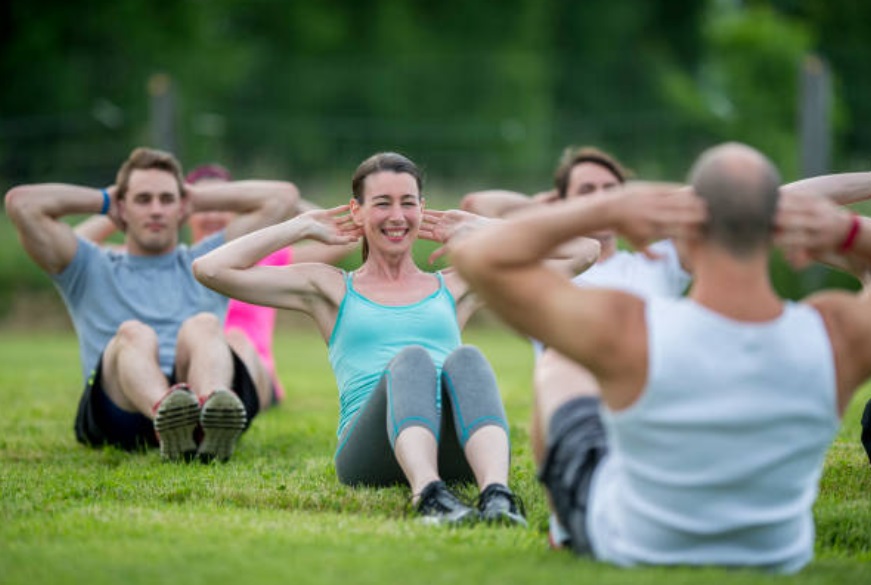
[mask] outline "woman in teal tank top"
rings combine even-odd
[[[526,525],[519,501],[508,487],[509,453],[508,426],[496,381],[487,359],[475,348],[461,344],[460,331],[479,304],[462,279],[450,268],[434,275],[417,268],[411,250],[418,237],[443,242],[443,212],[424,211],[421,174],[413,162],[396,153],[379,153],[360,164],[352,180],[353,198],[349,204],[329,210],[315,210],[241,238],[199,259],[193,269],[200,282],[228,296],[252,303],[300,311],[312,317],[329,347],[329,357],[339,386],[340,412],[336,466],[339,480],[350,485],[388,485],[408,482],[419,516],[430,523],[462,523],[478,520]],[[363,238],[363,266],[350,274],[326,264],[312,263],[276,267],[255,265],[263,256],[306,238],[340,246]],[[444,480],[475,480],[480,491],[476,508],[464,504],[446,487]]]

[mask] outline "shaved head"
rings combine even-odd
[[[781,181],[778,171],[770,161],[757,150],[739,143],[728,143],[707,150],[698,158],[690,173],[690,181],[696,194],[706,202],[709,216],[705,234],[709,241],[721,246],[737,257],[746,257],[767,247],[771,241],[774,217],[777,206]]]

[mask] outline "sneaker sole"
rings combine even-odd
[[[456,518],[452,518],[444,516],[420,516],[416,519],[419,523],[428,526],[442,526],[451,527],[468,526],[474,524],[478,521],[478,516],[472,509],[470,511]]]
[[[200,410],[198,401],[190,392],[183,390],[175,390],[166,397],[160,404],[154,419],[154,427],[159,436],[160,454],[163,459],[169,461],[189,460],[196,454],[197,446],[194,440],[194,431],[200,419]]]
[[[203,430],[203,439],[197,452],[200,459],[204,462],[215,460],[223,462],[229,460],[234,450],[235,445],[245,428],[247,417],[244,406],[239,398],[232,392],[225,390],[217,390],[207,399],[202,408],[199,420]]]
[[[507,512],[486,516],[482,514],[480,519],[485,523],[493,525],[512,526],[521,526],[525,528],[528,527],[528,523],[524,517],[520,515]]]

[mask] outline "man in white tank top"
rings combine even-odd
[[[812,559],[814,534],[812,511],[825,453],[837,429],[840,416],[858,386],[871,375],[871,347],[859,341],[871,337],[871,298],[841,291],[816,294],[802,303],[785,303],[775,293],[768,277],[768,257],[777,224],[779,241],[796,263],[835,254],[868,263],[871,258],[871,223],[821,198],[780,194],[778,173],[765,157],[747,146],[729,143],[704,153],[691,174],[694,192],[667,185],[632,185],[609,197],[585,198],[539,209],[475,232],[452,246],[453,264],[491,308],[523,333],[539,339],[586,368],[593,383],[566,388],[550,387],[536,393],[539,429],[548,446],[540,476],[576,551],[621,565],[641,564],[751,566],[782,572],[795,572]],[[612,228],[640,247],[668,236],[681,241],[694,271],[694,285],[687,299],[645,299],[623,291],[577,287],[542,266],[541,258],[566,239]]]

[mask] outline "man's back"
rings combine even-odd
[[[753,565],[785,571],[796,571],[813,557],[813,506],[824,455],[838,427],[834,359],[823,321],[818,312],[807,305],[786,304],[781,316],[771,321],[749,323],[728,319],[690,300],[653,299],[647,306],[649,380],[636,403],[618,412],[605,411],[603,418],[615,449],[597,473],[590,502],[589,528],[597,556],[619,563]]]

